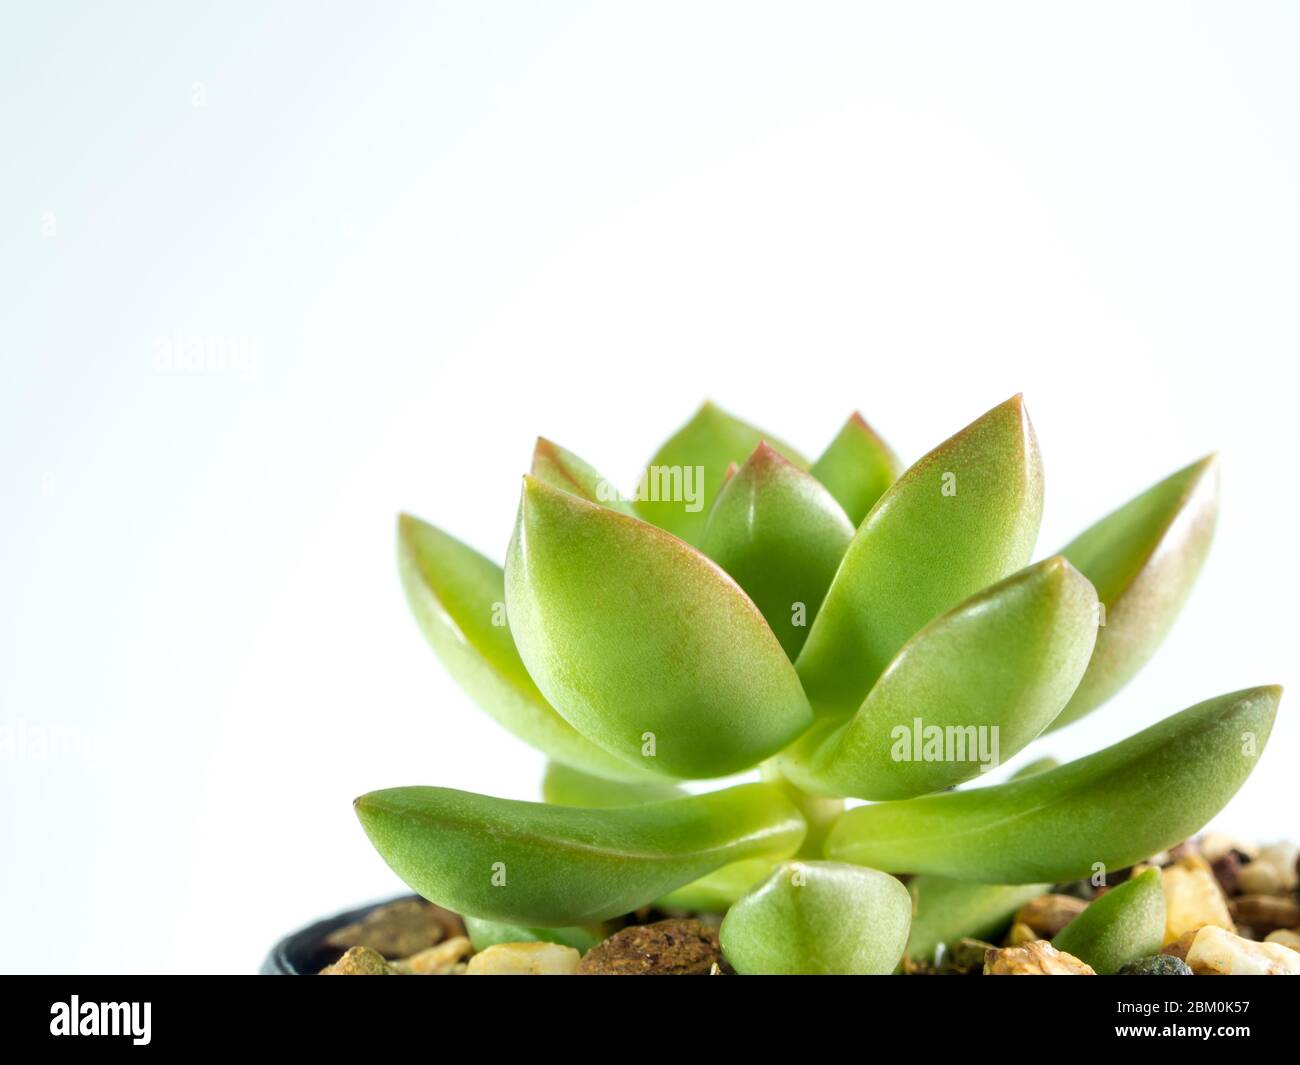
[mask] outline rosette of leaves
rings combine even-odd
[[[549,756],[543,803],[521,802],[437,787],[401,787],[362,795],[355,808],[375,848],[413,890],[501,935],[573,941],[577,930],[650,904],[725,911],[722,946],[739,972],[891,972],[906,948],[914,898],[945,900],[921,915],[925,947],[987,924],[1029,889],[1130,865],[1195,833],[1240,787],[1264,749],[1281,690],[1260,686],[1208,699],[1092,756],[995,785],[962,788],[1048,731],[1092,712],[1127,682],[1160,645],[1203,565],[1216,519],[1215,459],[1195,461],[1122,505],[1054,553],[1033,561],[1044,492],[1038,444],[1019,396],[995,407],[907,467],[856,413],[815,460],[708,403],[657,451],[633,492],[623,496],[585,460],[546,440],[538,440],[503,568],[434,526],[403,515],[397,542],[406,597],[425,636],[455,678],[501,725]],[[681,785],[749,771],[754,781],[693,794]],[[893,875],[907,873],[927,888],[910,896]]]

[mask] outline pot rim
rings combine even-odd
[[[279,975],[292,976],[315,975],[328,961],[321,961],[321,942],[330,932],[358,921],[379,907],[419,896],[407,894],[383,899],[318,920],[291,933],[277,942],[266,955],[259,969],[259,975]]]

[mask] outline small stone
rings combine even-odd
[[[450,937],[465,934],[463,924],[455,914],[418,898],[408,898],[378,907],[359,921],[334,931],[324,941],[325,946],[342,950],[355,946],[366,946],[388,958],[404,958],[413,955]]]
[[[1237,878],[1237,891],[1245,894],[1266,895],[1277,895],[1283,891],[1283,878],[1273,864],[1260,860],[1251,862],[1240,869]]]
[[[1164,938],[1165,945],[1173,942],[1186,932],[1213,925],[1234,933],[1235,928],[1223,894],[1208,862],[1198,855],[1187,855],[1163,869],[1162,882],[1166,905],[1166,928]]]
[[[1021,907],[1014,919],[1015,924],[1025,924],[1037,934],[1037,938],[1052,939],[1081,912],[1086,908],[1087,902],[1080,898],[1064,894],[1045,894],[1030,901]]]
[[[1236,921],[1251,928],[1261,936],[1280,929],[1289,929],[1300,926],[1300,903],[1288,896],[1247,894],[1237,897],[1233,902]]]
[[[1298,875],[1300,871],[1300,847],[1289,841],[1281,841],[1261,848],[1256,862],[1272,865],[1278,873],[1281,881],[1281,890],[1288,892],[1297,890],[1300,886]]]
[[[1269,933],[1265,938],[1265,942],[1276,943],[1294,950],[1300,951],[1300,930],[1280,929]]]
[[[1123,966],[1116,971],[1116,975],[1162,976],[1167,975],[1193,975],[1191,968],[1180,958],[1169,955],[1161,954],[1138,959]]]
[[[1222,833],[1208,832],[1198,840],[1198,848],[1203,857],[1212,863],[1217,859],[1229,853],[1236,852],[1243,863],[1251,861],[1258,855],[1259,848],[1252,844],[1246,843]]]
[[[1214,926],[1206,926],[1198,932],[1187,955],[1187,962],[1195,975],[1300,975],[1300,953],[1276,942],[1253,942]]]
[[[1199,929],[1193,929],[1181,935],[1178,939],[1164,945],[1161,951],[1162,955],[1174,957],[1180,960],[1184,960]]]
[[[1012,925],[1004,939],[1004,946],[1013,947],[1045,938],[1034,931],[1032,927],[1022,922],[1017,922]]]
[[[398,975],[450,975],[472,952],[472,945],[467,937],[458,936],[419,952],[409,957],[392,961],[391,966]]]
[[[708,975],[714,965],[722,960],[717,932],[695,919],[669,919],[646,925],[636,925],[625,928],[588,951],[578,969],[579,975]]]
[[[1210,860],[1212,870],[1219,885],[1224,894],[1230,897],[1239,891],[1239,878],[1242,867],[1240,852],[1234,850],[1230,850]]]
[[[318,975],[393,975],[393,969],[382,955],[376,951],[364,946],[355,946],[348,949],[338,961],[322,969]]]
[[[571,975],[577,972],[580,956],[577,949],[547,942],[498,943],[470,958],[465,975]]]
[[[989,950],[986,954],[983,975],[1096,975],[1092,968],[1074,956],[1055,949],[1045,940],[1036,940],[1019,946]]]

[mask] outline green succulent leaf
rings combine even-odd
[[[951,952],[960,939],[968,937],[993,942],[1001,938],[1021,906],[1050,890],[1049,883],[997,885],[923,874],[911,878],[907,886],[913,899],[913,916],[907,956],[915,961],[933,963],[939,962],[939,947]],[[1010,780],[1020,780],[1057,767],[1058,761],[1051,757],[1042,757],[1026,764],[1011,776]]]
[[[724,954],[738,973],[749,975],[869,975],[890,973],[898,963],[907,941],[912,902],[906,888],[891,876],[858,866],[818,861],[797,861],[782,864],[770,877],[731,907],[718,930]]]
[[[1267,741],[1281,693],[1278,687],[1259,687],[1225,695],[1202,702],[1100,752],[1031,777],[994,786],[856,808],[845,814],[827,837],[826,857],[896,872],[925,873],[1003,883],[1070,880],[1090,873],[1095,863],[1118,870],[1189,837],[1222,807],[1248,777]]]
[[[748,858],[788,856],[798,848],[806,831],[802,816],[777,787],[750,783],[698,796],[612,809],[573,808],[501,799],[446,788],[406,787],[368,793],[355,801],[356,812],[373,845],[398,876],[423,897],[463,914],[522,925],[573,926],[604,920],[633,910],[728,863]]]
[[[897,456],[858,413],[854,412],[811,469],[812,475],[824,485],[841,506],[855,527],[860,524],[875,503],[897,478],[902,468]]]
[[[778,863],[772,859],[751,859],[726,866],[672,893],[657,903],[662,908],[699,912],[724,911],[756,885],[770,875]],[[770,761],[760,766],[760,776],[763,781],[780,789],[800,812],[807,826],[804,840],[795,857],[813,859],[820,858],[826,835],[844,811],[844,800],[810,795],[794,785],[781,774],[774,761]]]
[[[930,620],[1028,563],[1037,534],[1042,507],[1042,473],[1036,440],[1019,395],[993,409],[912,465],[876,503],[850,544],[796,665],[816,712],[852,714],[902,645]]]
[[[906,644],[847,723],[825,717],[780,758],[782,772],[799,786],[813,792],[879,800],[907,798],[945,789],[995,767],[1037,737],[1065,705],[1088,664],[1096,631],[1097,599],[1089,581],[1057,555],[1025,569],[983,591],[927,625]]]
[[[632,781],[616,781],[592,775],[559,763],[551,762],[547,766],[542,785],[542,795],[545,802],[554,805],[578,807],[607,808],[640,804],[682,797],[687,794],[683,789],[663,781],[656,780]]]
[[[688,422],[663,445],[651,460],[636,494],[636,510],[642,518],[690,543],[697,543],[730,463],[741,463],[764,440],[797,466],[807,468],[808,462],[793,448],[759,429],[732,416],[711,403],[705,403]]]
[[[1165,929],[1166,906],[1159,868],[1151,868],[1107,892],[1092,902],[1053,939],[1052,946],[1084,961],[1100,975],[1111,975],[1124,965],[1143,957],[1160,953]]]
[[[1024,765],[1008,779],[1014,780],[1023,779],[1041,772],[1056,768],[1060,763],[1055,757],[1045,756],[1034,760]]]
[[[1052,727],[1060,727],[1082,718],[1114,695],[1145,665],[1164,639],[1187,598],[1207,556],[1213,536],[1217,512],[1217,461],[1213,454],[1165,479],[1088,529],[1063,549],[1062,553],[1094,583],[1105,610],[1091,664],[1069,704]]]
[[[656,908],[667,911],[682,911],[692,913],[725,912],[751,889],[770,875],[780,862],[773,859],[746,859],[725,866],[668,894],[655,902]]]
[[[548,942],[570,947],[584,953],[599,943],[603,937],[584,927],[532,927],[465,916],[464,921],[468,937],[475,950],[480,952],[491,946],[504,943],[535,942]]]
[[[506,601],[515,639],[526,668],[550,703],[581,733],[603,749],[671,776],[717,777],[752,766],[786,745],[811,722],[811,712],[791,663],[755,605],[723,570],[680,540],[647,523],[592,504],[526,476],[515,532],[506,563]]]
[[[572,493],[589,502],[600,504],[632,517],[635,513],[631,502],[622,497],[612,483],[577,455],[540,436],[535,445],[531,471],[532,476],[554,488]]]
[[[503,727],[554,759],[599,775],[624,779],[653,779],[653,774],[645,767],[625,763],[584,738],[550,706],[529,675],[521,659],[506,620],[503,569],[440,529],[408,515],[401,515],[398,524],[399,571],[409,606],[427,641],[459,685]]]
[[[1051,885],[1043,883],[1007,885],[984,884],[938,876],[921,875],[913,878],[908,887],[914,904],[907,956],[915,961],[933,963],[938,960],[938,950],[941,946],[950,952],[960,939],[969,937],[993,942],[1003,934],[1022,905],[1048,891]]]
[[[700,540],[700,550],[733,577],[756,604],[791,660],[796,657],[854,531],[842,508],[818,481],[762,442],[721,489]]]

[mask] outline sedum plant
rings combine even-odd
[[[542,803],[514,801],[430,786],[375,791],[355,801],[361,824],[384,859],[418,894],[466,915],[475,938],[592,943],[597,924],[647,905],[727,912],[719,933],[729,962],[741,973],[883,973],[960,935],[983,935],[1046,885],[1130,865],[1195,833],[1243,784],[1265,745],[1281,690],[1262,686],[1207,699],[1111,747],[1069,764],[1034,763],[1005,784],[981,786],[978,778],[1043,734],[1092,712],[1129,680],[1160,645],[1203,564],[1216,520],[1216,474],[1213,456],[1172,474],[1040,561],[1031,561],[1042,513],[1043,479],[1036,438],[1020,396],[995,407],[907,468],[856,413],[816,461],[708,403],[656,453],[632,496],[623,496],[579,456],[539,439],[503,568],[417,518],[399,519],[399,558],[407,598],[426,638],[457,680],[502,725],[549,756]],[[1157,920],[1150,876],[1069,936],[1110,969],[1125,955],[1124,928],[1149,939]],[[696,795],[681,784],[747,772],[757,779]]]

